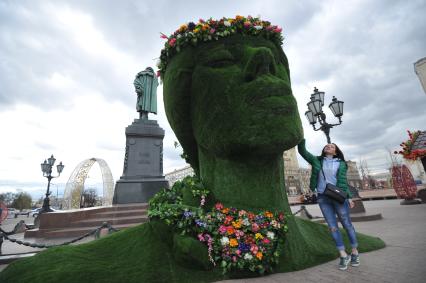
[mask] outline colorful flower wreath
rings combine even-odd
[[[417,131],[411,132],[407,130],[409,137],[410,138],[406,141],[401,143],[400,145],[403,149],[399,151],[394,151],[394,154],[400,154],[402,155],[404,159],[413,160],[420,159],[424,157],[426,157],[426,149],[417,149],[413,150],[412,147],[421,132],[422,131]]]
[[[207,20],[200,19],[197,24],[191,22],[181,25],[173,34],[168,37],[161,33],[161,38],[166,39],[165,47],[161,50],[161,54],[157,66],[159,70],[156,75],[163,77],[169,61],[174,55],[187,46],[195,46],[199,43],[215,40],[235,34],[239,34],[255,36],[262,36],[267,39],[271,40],[281,46],[283,39],[282,33],[281,35],[282,28],[274,25],[267,21],[263,21],[256,17],[249,16],[245,17],[237,15],[235,18],[223,18],[219,20],[214,20],[211,18]]]
[[[207,245],[209,259],[213,266],[219,265],[224,273],[241,270],[255,272],[262,274],[272,271],[279,259],[288,229],[287,224],[287,216],[281,212],[261,211],[257,213],[225,206],[219,202],[209,209],[205,207],[206,198],[209,194],[209,190],[205,188],[197,177],[187,177],[183,180],[177,182],[169,189],[165,189],[156,194],[150,201],[148,215],[150,219],[157,218],[163,221],[179,234],[196,238]],[[200,200],[198,207],[183,204],[183,194],[185,190],[191,191],[192,195]]]

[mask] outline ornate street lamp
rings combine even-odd
[[[313,127],[314,131],[322,130],[326,136],[327,140],[327,143],[331,143],[329,132],[330,134],[330,129],[342,123],[341,117],[343,116],[343,106],[344,102],[338,100],[333,96],[332,102],[329,104],[329,108],[330,108],[334,116],[339,119],[339,124],[330,124],[326,122],[326,116],[321,107],[324,106],[324,92],[320,92],[315,86],[313,93],[310,98],[310,102],[307,103],[308,109],[305,114],[309,122]],[[320,125],[318,129],[315,127],[317,120],[317,118]]]
[[[48,180],[46,195],[45,199],[44,199],[42,208],[39,213],[51,212],[53,211],[50,207],[50,202],[49,195],[51,194],[50,189],[50,185],[51,179],[59,177],[64,168],[64,166],[61,161],[57,166],[56,166],[58,174],[57,176],[52,176],[52,167],[53,167],[56,160],[52,154],[51,157],[46,160],[45,159],[43,163],[41,163],[41,169],[43,173],[43,176],[47,178]]]

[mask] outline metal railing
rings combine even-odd
[[[13,230],[9,232],[5,231],[0,227],[0,255],[2,255],[2,245],[5,239],[6,240],[19,245],[22,245],[34,248],[49,248],[68,245],[79,241],[90,236],[94,235],[96,239],[100,238],[100,233],[102,229],[108,229],[108,234],[119,231],[118,229],[112,227],[110,223],[104,221],[101,226],[81,236],[71,240],[64,242],[60,244],[53,244],[33,243],[16,239],[8,236],[12,235],[17,234],[18,229],[20,224],[22,225],[22,223],[18,223]],[[27,228],[31,228],[23,222]]]

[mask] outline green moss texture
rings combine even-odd
[[[234,35],[226,38],[201,44],[196,47],[188,47],[172,58],[163,77],[165,110],[170,124],[183,148],[188,161],[197,173],[206,188],[210,190],[208,207],[219,201],[226,206],[256,212],[268,210],[275,212],[284,212],[287,217],[288,231],[276,272],[284,272],[302,269],[336,258],[338,254],[327,227],[323,225],[301,220],[292,216],[284,185],[284,167],[282,153],[300,142],[303,137],[303,132],[295,98],[292,94],[288,61],[281,47],[262,37]],[[220,267],[211,268],[207,260],[207,247],[193,239],[176,235],[165,225],[155,222],[146,224],[117,233],[100,240],[74,247],[55,248],[41,253],[35,257],[15,262],[0,274],[0,282],[152,282],[210,282],[225,278]],[[384,244],[380,239],[358,234],[359,248],[361,252],[382,248]],[[233,277],[247,277],[255,274],[237,273],[226,275]],[[191,196],[184,196],[185,203],[192,204]]]
[[[263,156],[276,154],[294,146],[302,139],[303,133],[296,103],[291,91],[290,74],[287,58],[281,48],[270,41],[260,37],[235,35],[221,40],[202,44],[196,48],[188,47],[176,55],[169,64],[164,77],[164,102],[167,116],[170,124],[195,170],[199,170],[199,150],[202,149],[216,156],[224,158],[238,158],[242,156],[253,155]]]
[[[172,247],[174,239],[170,230],[164,224],[153,222],[124,230],[95,241],[80,245],[55,248],[42,252],[33,257],[16,261],[10,264],[0,275],[0,283],[72,283],[77,282],[81,283],[108,282],[112,283],[167,282],[212,282],[229,278],[223,275],[220,267],[209,270],[187,264],[178,264],[173,254]],[[304,246],[300,246],[298,251],[306,260],[299,261],[289,258],[286,265],[280,265],[279,271],[290,271],[305,268],[337,257],[333,241],[325,225],[306,221],[297,218],[296,223],[301,229],[302,237],[309,239]],[[358,234],[361,253],[384,247],[384,243],[380,239]],[[345,235],[344,240],[348,245],[348,240]],[[287,259],[285,254],[283,259]]]

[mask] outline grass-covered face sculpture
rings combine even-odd
[[[219,40],[202,43],[195,47],[187,47],[171,59],[163,76],[164,86],[164,101],[168,119],[192,166],[197,170],[200,150],[205,154],[225,159],[251,158],[250,156],[264,157],[280,155],[283,151],[296,145],[303,135],[296,102],[291,90],[288,61],[280,46],[269,40],[258,36],[248,36],[236,34]]]

